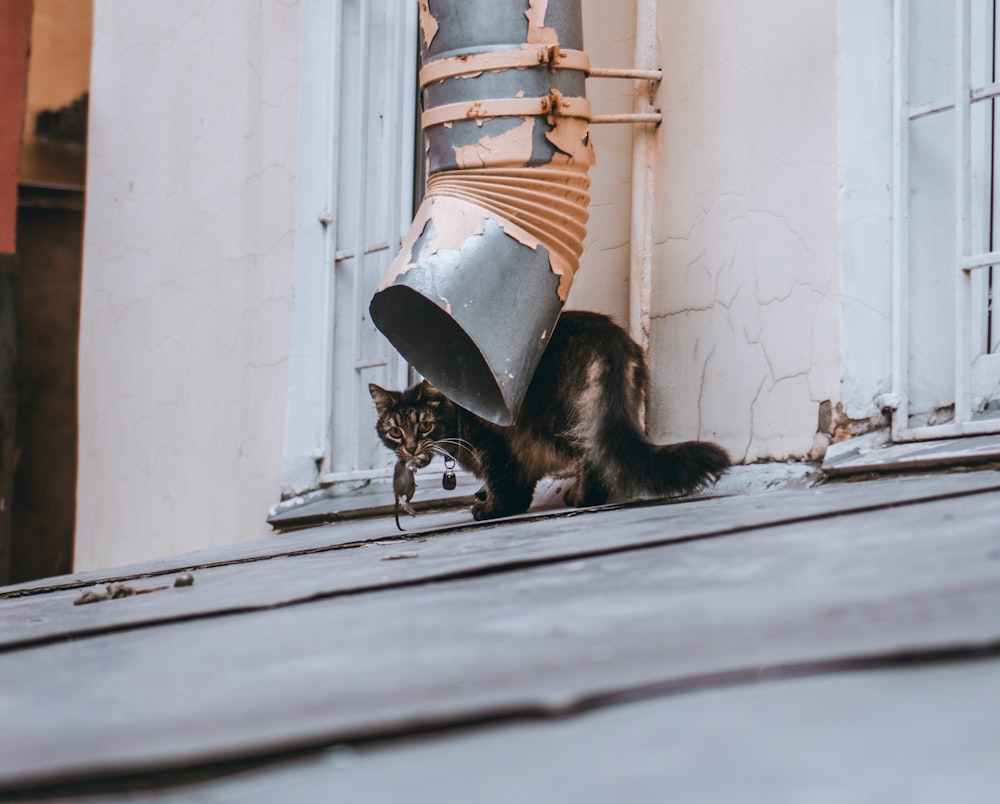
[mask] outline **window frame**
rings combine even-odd
[[[415,193],[410,188],[417,181],[416,146],[416,75],[417,5],[409,0],[392,0],[398,7],[397,43],[385,43],[384,52],[373,54],[368,51],[369,33],[349,41],[361,51],[357,57],[344,49],[345,8],[350,2],[364,32],[376,0],[302,0],[302,30],[296,170],[294,288],[281,497],[292,502],[356,491],[376,481],[391,481],[391,460],[367,449],[365,438],[374,439],[374,427],[360,428],[362,414],[370,412],[366,379],[370,369],[383,367],[376,380],[392,386],[407,383],[410,370],[386,342],[384,357],[359,357],[360,327],[367,323],[367,300],[362,286],[351,288],[352,321],[338,320],[338,283],[344,264],[363,252],[363,262],[376,252],[387,265],[411,221]],[[362,154],[366,148],[368,93],[365,89],[370,58],[384,58],[389,53],[401,70],[396,93],[382,108],[397,111],[398,148],[378,154],[382,161],[391,156],[391,174],[385,185],[399,185],[398,204],[379,208],[380,223],[392,231],[375,250],[368,242],[364,212],[354,215],[354,223],[344,226],[346,205],[368,208],[363,168],[354,184],[359,196],[344,199],[344,170],[340,159],[345,150]],[[344,328],[352,329],[353,377],[345,383],[343,366],[334,367],[334,349],[342,349]],[[353,118],[344,117],[341,92],[350,80],[363,111]],[[346,460],[333,441],[354,440],[354,451]],[[374,13],[387,13],[380,4]]]
[[[977,409],[990,401],[990,388],[1000,376],[1000,354],[992,354],[989,343],[983,355],[973,343],[973,332],[981,328],[975,309],[985,303],[983,272],[1000,265],[1000,253],[995,246],[984,251],[973,244],[973,194],[977,165],[973,157],[973,106],[1000,97],[1000,83],[977,85],[973,80],[972,27],[972,0],[954,0],[955,26],[953,56],[954,84],[951,96],[917,104],[910,104],[911,32],[910,0],[893,0],[892,68],[893,86],[892,275],[891,392],[883,397],[884,406],[892,410],[891,436],[894,441],[915,441],[957,436],[1000,433],[1000,418],[977,418]],[[953,417],[949,423],[920,422],[912,405],[910,372],[911,344],[910,282],[912,270],[910,217],[913,159],[911,148],[912,126],[921,119],[952,113],[954,134],[952,171],[954,184],[953,236],[956,244],[953,262],[955,292],[952,307],[954,336]],[[997,187],[996,163],[991,153],[988,180],[993,194]],[[992,152],[996,151],[996,108],[992,113]],[[995,63],[996,19],[991,54]]]

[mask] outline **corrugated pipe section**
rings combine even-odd
[[[412,365],[458,404],[503,426],[512,422],[571,287],[583,247],[589,199],[587,169],[595,161],[589,138],[590,107],[584,93],[589,61],[583,50],[580,0],[420,0],[422,126],[429,180],[426,195],[398,254],[369,306],[373,322]]]

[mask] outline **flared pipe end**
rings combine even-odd
[[[401,355],[447,396],[461,406],[494,423],[505,426],[512,423],[520,399],[505,397],[503,387],[474,340],[450,314],[425,296],[407,286],[395,286],[381,291],[373,297],[370,307],[372,319]]]
[[[408,362],[458,405],[495,424],[506,426],[512,424],[563,307],[559,293],[560,277],[552,271],[548,251],[542,246],[528,247],[509,235],[496,222],[486,219],[482,232],[470,235],[458,249],[429,249],[437,234],[433,221],[423,228],[412,249],[413,259],[373,296],[369,310],[373,323]]]

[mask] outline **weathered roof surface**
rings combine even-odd
[[[551,514],[473,525],[465,513],[428,514],[410,522],[416,529],[401,538],[390,518],[341,523],[105,573],[68,576],[0,590],[0,793],[71,798],[91,792],[106,800],[188,800],[195,793],[217,800],[292,800],[411,801],[609,800],[992,801],[1000,784],[1000,549],[1000,470],[827,484],[813,489]],[[136,587],[169,585],[160,592],[74,607],[81,590],[122,578]],[[183,569],[195,573],[193,588],[168,587]]]

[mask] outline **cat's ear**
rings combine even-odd
[[[388,391],[373,383],[369,383],[369,391],[377,410],[380,414],[385,412],[389,408],[396,404],[401,396],[398,392]]]
[[[429,405],[436,407],[442,401],[443,396],[439,390],[431,383],[427,379],[423,379],[419,385],[419,390],[418,397],[424,401]]]

